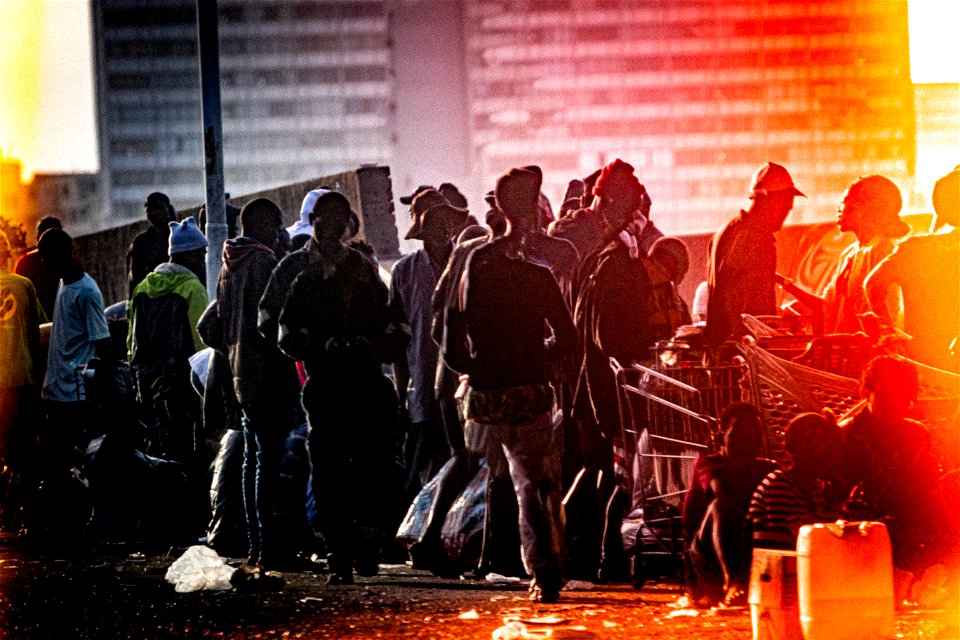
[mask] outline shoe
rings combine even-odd
[[[356,558],[354,561],[354,567],[358,575],[365,577],[370,577],[378,575],[379,571],[379,563],[376,558]]]
[[[557,602],[559,598],[559,593],[562,586],[561,582],[552,580],[541,582],[535,578],[531,583],[529,590],[529,598],[532,602],[546,604],[552,604]]]
[[[328,554],[327,561],[330,572],[330,580],[328,584],[333,585],[350,585],[354,584],[353,573],[353,563],[336,554]]]
[[[335,572],[330,574],[330,579],[328,583],[330,585],[338,586],[349,585],[353,585],[354,581],[352,573],[337,573]]]

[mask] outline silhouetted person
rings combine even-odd
[[[152,454],[188,463],[197,448],[202,409],[200,399],[191,385],[189,357],[204,347],[196,327],[208,303],[205,283],[205,264],[208,242],[191,217],[182,222],[170,222],[169,261],[160,264],[134,289],[132,298],[128,303],[128,345],[130,362],[134,372],[140,402],[151,411],[158,423],[158,431],[150,434]]]
[[[555,602],[561,586],[560,459],[562,452],[562,430],[550,384],[550,360],[568,357],[574,347],[575,332],[556,280],[548,269],[528,259],[528,239],[538,228],[540,177],[525,169],[514,169],[497,180],[496,203],[510,224],[505,236],[476,248],[470,255],[460,288],[464,326],[446,330],[443,352],[453,368],[469,375],[470,387],[465,400],[465,417],[483,426],[490,448],[499,448],[506,457],[520,510],[519,523],[524,566],[533,577],[529,595],[534,601]],[[549,348],[544,344],[547,327],[555,340]]]
[[[919,390],[918,372],[914,364],[904,359],[890,356],[881,356],[868,363],[861,382],[861,394],[867,402],[866,408],[843,426],[842,476],[851,485],[855,485],[859,510],[857,518],[886,520],[890,535],[895,566],[919,576],[931,564],[942,562],[949,534],[944,514],[938,466],[932,455],[930,434],[922,424],[912,419]]]
[[[273,250],[282,227],[282,216],[278,206],[264,198],[258,198],[244,205],[240,215],[240,236],[226,242],[223,252],[223,266],[218,278],[215,316],[202,336],[207,344],[227,354],[233,378],[234,391],[241,407],[245,446],[243,486],[249,545],[249,564],[275,565],[282,554],[274,524],[274,502],[284,442],[290,430],[297,425],[296,397],[299,386],[291,371],[279,365],[286,362],[274,341],[265,339],[258,331],[258,305],[277,260]]]
[[[774,233],[780,230],[793,205],[795,196],[804,196],[795,186],[787,170],[780,165],[768,162],[757,170],[752,181],[749,207],[726,225],[713,239],[708,264],[708,309],[704,336],[709,343],[718,346],[727,339],[739,337],[747,333],[740,316],[744,313],[755,315],[777,315],[775,280],[777,259]]]
[[[14,270],[15,273],[28,279],[32,282],[41,305],[47,318],[53,318],[54,303],[59,285],[59,277],[49,271],[43,263],[38,250],[35,248],[20,257]],[[44,216],[37,224],[37,236],[38,240],[47,229],[62,229],[61,221],[53,216]]]
[[[949,232],[912,237],[902,242],[895,251],[876,267],[866,280],[865,287],[872,308],[887,325],[894,325],[896,310],[890,311],[887,301],[897,286],[902,293],[903,307],[903,328],[912,338],[908,346],[911,357],[926,364],[955,372],[960,372],[960,346],[956,343],[960,335],[960,248],[960,167],[937,181],[933,194],[933,202],[936,215],[935,226],[948,225],[953,228]]]
[[[720,424],[724,438],[723,449],[718,453],[700,455],[694,466],[691,484],[684,503],[683,521],[688,547],[686,555],[686,582],[692,598],[698,606],[711,606],[727,597],[732,600],[744,592],[749,581],[752,542],[747,513],[753,493],[762,480],[777,467],[775,462],[760,457],[763,436],[760,413],[754,405],[738,401],[726,407],[721,414]]]
[[[128,278],[128,291],[131,298],[134,289],[156,266],[166,261],[169,235],[169,223],[176,220],[176,212],[168,197],[159,191],[149,194],[144,202],[145,215],[151,226],[135,237],[128,251],[126,259]]]
[[[376,575],[388,515],[378,502],[384,496],[396,437],[397,401],[390,384],[382,372],[385,334],[389,323],[387,303],[388,293],[371,259],[344,244],[343,238],[351,216],[350,204],[343,195],[333,192],[318,199],[312,213],[313,237],[307,245],[308,264],[294,280],[279,317],[280,346],[289,357],[303,361],[307,377],[302,399],[310,428],[308,440],[318,518],[330,554],[328,559],[334,583],[352,583],[354,567],[362,575]]]
[[[821,297],[814,296],[800,289],[789,280],[780,278],[786,291],[795,295],[801,303],[811,308],[815,315],[822,314],[823,322],[822,332],[851,334],[862,330],[858,316],[871,311],[864,289],[864,282],[868,274],[895,248],[897,239],[909,233],[910,227],[898,217],[903,204],[900,191],[896,184],[884,176],[871,175],[858,178],[848,187],[838,208],[838,224],[841,232],[853,232],[857,241],[841,253],[836,272]]]
[[[803,525],[836,520],[840,512],[840,501],[836,491],[835,480],[838,469],[841,432],[833,420],[816,413],[803,413],[790,420],[785,435],[785,446],[787,461],[784,468],[768,474],[754,492],[748,512],[752,533],[754,548],[795,550],[799,530]]]

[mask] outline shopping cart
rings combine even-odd
[[[694,463],[700,454],[711,449],[716,434],[719,415],[724,406],[741,398],[740,381],[744,374],[742,366],[736,364],[710,367],[683,361],[679,366],[633,364],[625,367],[612,357],[610,361],[617,384],[621,426],[620,442],[616,446],[615,469],[621,486],[630,497],[631,507],[621,526],[624,547],[631,559],[631,570],[634,583],[639,586],[648,575],[677,572],[683,547],[681,516],[685,496],[692,479]]]

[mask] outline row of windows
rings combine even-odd
[[[302,2],[268,3],[258,5],[222,4],[218,9],[219,19],[221,23],[320,19],[324,20],[370,18],[385,16],[385,10],[382,2],[338,2],[307,0]],[[181,7],[152,7],[146,10],[140,7],[118,8],[103,8],[102,13],[104,26],[110,27],[149,27],[196,24],[195,5],[191,2]]]
[[[280,39],[268,38],[243,38],[221,39],[220,48],[221,55],[268,54],[283,54],[287,53],[306,54],[321,51],[344,51],[378,49],[388,46],[389,42],[386,34],[376,33],[343,33],[336,35],[297,35]]]
[[[197,56],[197,43],[195,39],[171,39],[160,42],[140,39],[136,40],[109,40],[106,44],[106,55],[110,58],[141,58],[156,57]]]
[[[369,82],[386,81],[389,77],[389,70],[382,66],[363,66],[333,67],[317,66],[297,69],[280,68],[251,71],[241,70],[224,71],[221,75],[221,85],[225,87],[296,85],[301,84],[312,85],[345,82]]]
[[[511,28],[483,30],[484,36],[490,38],[507,35],[511,40],[528,44],[542,44],[572,42],[585,43],[614,41],[619,40],[643,42],[673,39],[708,39],[753,36],[786,36],[828,34],[860,34],[891,31],[891,26],[880,16],[843,17],[805,17],[780,20],[702,20],[690,22],[675,22],[661,21],[653,23],[625,22],[618,25],[604,24],[577,25],[575,17],[572,24],[548,25],[541,29],[515,30]]]
[[[150,27],[180,25],[196,25],[196,18],[195,3],[184,3],[183,7],[153,7],[146,9],[140,7],[118,8],[103,8],[102,13],[103,22],[106,27]],[[98,3],[94,3],[95,8]]]
[[[190,71],[154,73],[134,73],[118,72],[108,74],[107,82],[110,89],[116,90],[171,89],[177,89],[190,88],[199,90],[199,70]]]
[[[293,130],[280,132],[252,133],[245,131],[225,132],[223,144],[226,152],[235,151],[316,149],[320,148],[355,147],[380,143],[387,136],[381,127],[332,130]],[[111,155],[118,157],[146,157],[182,154],[201,158],[201,135],[189,135],[171,134],[156,136],[126,136],[112,139],[109,145]]]
[[[196,167],[192,169],[176,169],[120,171],[112,172],[111,177],[113,185],[119,187],[155,184],[161,185],[172,184],[182,184],[194,182],[203,184],[203,168],[202,159],[198,157]]]
[[[335,35],[303,35],[280,39],[268,38],[237,38],[221,39],[219,50],[222,56],[253,54],[306,54],[325,51],[352,51],[381,49],[390,45],[386,34],[347,33]],[[111,39],[106,44],[106,55],[110,58],[132,58],[139,59],[150,58],[197,57],[197,44],[195,39],[172,39],[160,41],[154,41],[143,39],[129,40],[123,39]]]
[[[314,67],[295,69],[286,69],[282,68],[251,71],[242,70],[221,72],[221,87],[247,87],[326,84],[349,82],[382,82],[388,80],[391,72],[384,66],[351,66],[349,67]],[[137,73],[117,72],[108,74],[108,85],[110,89],[119,90],[168,89],[199,88],[199,70],[172,71],[153,73]]]
[[[371,2],[367,1],[351,2],[325,2],[312,0],[297,2],[272,3],[256,4],[244,2],[243,4],[223,3],[219,8],[220,21],[228,22],[282,21],[320,19],[326,20],[372,18],[385,16],[385,9],[382,1]]]
[[[393,104],[385,99],[361,98],[348,98],[344,99],[304,100],[287,100],[260,102],[231,102],[223,105],[223,118],[293,117],[305,117],[374,114],[385,115],[393,109]]]
[[[199,102],[154,105],[138,103],[126,104],[114,104],[109,107],[109,119],[113,122],[120,124],[187,121],[200,118],[201,106]]]
[[[111,155],[122,157],[149,157],[158,154],[162,155],[179,153],[200,155],[202,147],[201,135],[166,134],[155,136],[122,136],[111,139],[109,145]]]

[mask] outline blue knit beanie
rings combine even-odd
[[[197,226],[195,219],[192,217],[188,217],[182,222],[169,222],[170,231],[168,256],[178,253],[182,253],[208,247],[208,241],[204,235]]]

